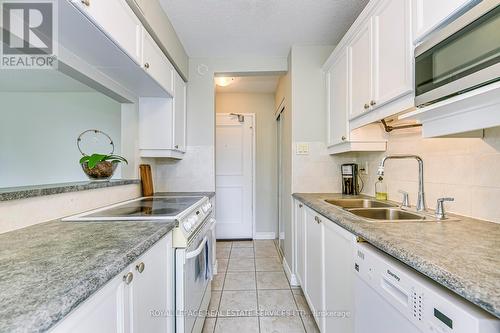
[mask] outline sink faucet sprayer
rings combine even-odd
[[[391,159],[407,159],[411,158],[417,160],[419,168],[419,188],[418,192],[417,205],[416,207],[417,211],[425,211],[426,209],[424,190],[423,169],[423,162],[422,158],[416,155],[389,155],[384,157],[380,163],[377,173],[377,175],[382,176],[384,175],[384,169],[386,160]]]

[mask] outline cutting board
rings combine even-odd
[[[145,196],[152,196],[154,193],[152,174],[151,170],[151,166],[147,164],[142,164],[139,166],[140,170],[140,175],[142,187],[142,195]]]

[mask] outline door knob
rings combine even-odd
[[[145,264],[142,262],[137,265],[136,266],[136,270],[140,273],[142,273],[143,272],[145,268]]]
[[[127,274],[123,276],[123,280],[127,285],[131,283],[133,279],[133,274],[131,272],[127,273]]]

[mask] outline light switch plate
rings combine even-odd
[[[296,154],[299,155],[308,155],[309,153],[309,144],[305,143],[297,143],[296,148]]]

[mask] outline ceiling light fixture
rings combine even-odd
[[[235,78],[233,77],[215,77],[215,81],[216,85],[223,87],[229,86],[231,84],[235,81]]]

